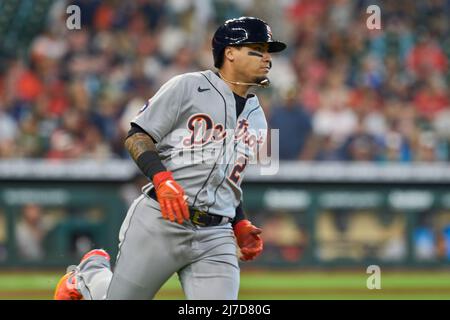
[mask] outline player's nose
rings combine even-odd
[[[266,51],[264,52],[263,53],[263,61],[267,62],[271,61],[272,58],[270,53]]]
[[[272,57],[270,53],[269,52],[265,52],[263,55],[262,61],[265,63],[267,63],[269,66],[270,68],[272,65]]]

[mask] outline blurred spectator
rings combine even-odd
[[[37,158],[42,156],[41,151],[44,147],[43,145],[44,141],[42,139],[39,135],[38,130],[38,119],[31,113],[27,116],[25,116],[20,124],[20,133],[17,139],[17,145],[19,149],[19,155],[26,158]]]
[[[355,129],[357,124],[357,118],[353,110],[348,107],[349,92],[347,87],[343,84],[343,71],[334,70],[337,71],[330,77],[328,86],[323,91],[321,99],[320,107],[313,116],[313,125],[314,133],[321,136],[330,136],[339,143],[343,142]]]
[[[65,40],[49,30],[35,38],[31,45],[30,52],[31,58],[38,64],[56,62],[63,57],[67,50],[67,44]]]
[[[411,71],[413,71],[416,76],[420,78],[423,78],[435,72],[443,73],[447,72],[448,68],[448,59],[445,55],[442,49],[436,41],[436,39],[431,38],[429,34],[425,33],[420,35],[419,36],[418,41],[416,45],[410,52],[407,58],[407,64]]]
[[[422,162],[431,162],[439,160],[438,157],[438,142],[433,132],[427,131],[420,134],[418,138],[416,156],[416,160]]]
[[[17,89],[17,93],[18,97],[21,101],[28,102],[34,102],[38,96],[44,89],[43,87],[44,85],[41,80],[35,72],[30,68],[23,70],[19,76],[16,83]]]
[[[354,161],[358,161],[367,162],[374,161],[378,160],[376,155],[380,154],[379,150],[380,146],[378,142],[374,136],[366,131],[364,127],[363,123],[360,122],[356,130],[348,137],[343,146],[343,155],[345,160]]]
[[[391,131],[385,135],[383,143],[386,151],[384,153],[384,160],[388,162],[410,162],[412,159],[411,150],[410,146],[408,142],[399,132]]]
[[[90,159],[100,160],[105,159],[111,158],[112,156],[110,145],[104,142],[104,139],[99,129],[93,125],[89,125],[83,129],[82,140],[84,147],[83,157]]]
[[[436,78],[432,78],[424,84],[419,89],[414,97],[414,104],[418,112],[419,116],[427,120],[431,120],[435,118],[436,114],[450,107],[450,102],[446,88],[443,82]]]
[[[314,148],[314,156],[313,160],[322,161],[341,161],[345,159],[342,153],[341,143],[336,140],[330,135],[326,135],[324,136],[317,136],[315,140],[316,140],[317,148]]]
[[[43,240],[48,230],[47,229],[43,222],[42,209],[39,205],[33,204],[26,204],[22,210],[22,215],[20,221],[17,223],[15,233],[18,252],[19,257],[28,260],[39,260],[43,259],[45,254],[43,246]]]
[[[160,74],[158,78],[158,82],[157,86],[159,87],[171,78],[177,75],[184,73],[192,72],[197,69],[193,66],[194,60],[194,54],[190,48],[186,46],[182,46],[174,56],[173,60],[169,67]]]
[[[360,122],[359,126],[360,126],[369,133],[378,138],[382,137],[387,132],[387,120],[381,109],[379,96],[374,89],[363,87],[353,90],[350,94],[349,101],[349,105],[354,111],[358,117]]]
[[[5,107],[1,102],[0,104],[0,158],[10,158],[14,156],[14,143],[18,135],[18,128],[17,124],[11,116],[6,112]]]
[[[289,90],[283,100],[283,104],[277,107],[273,107],[271,111],[271,115],[268,122],[271,129],[279,129],[279,150],[280,160],[296,160],[300,159],[306,143],[310,136],[312,130],[311,117],[298,102],[295,98],[297,97],[295,90]]]
[[[71,110],[63,115],[61,127],[54,131],[51,135],[49,149],[46,157],[50,159],[62,159],[79,158],[84,151],[83,140],[82,142],[83,127],[85,120],[82,114],[76,110]]]

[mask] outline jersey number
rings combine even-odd
[[[229,177],[229,179],[237,185],[241,177],[241,174],[245,168],[248,162],[248,158],[244,156],[240,156],[237,160],[237,164],[234,167]]]

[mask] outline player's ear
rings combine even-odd
[[[235,58],[234,53],[234,48],[232,47],[226,47],[224,50],[224,59],[228,60],[232,62],[233,62]]]

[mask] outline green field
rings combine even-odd
[[[357,300],[364,299],[450,299],[450,271],[439,271],[433,270],[416,272],[406,271],[397,271],[393,272],[383,271],[381,275],[381,289],[368,290],[366,286],[368,275],[364,271],[334,271],[324,272],[300,271],[296,272],[264,271],[251,272],[247,271],[242,272],[241,280],[240,299],[248,299],[252,300],[265,299],[300,300],[315,299],[315,300],[329,299]],[[51,299],[54,288],[61,274],[56,272],[10,272],[2,271],[0,275],[0,299]],[[157,295],[155,299],[184,299],[177,277],[174,276],[168,281]]]

